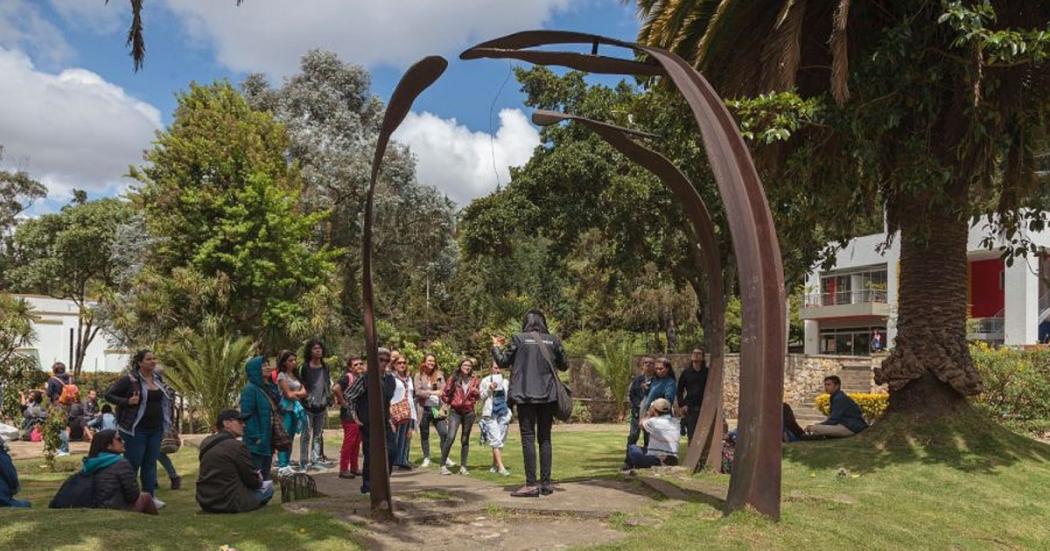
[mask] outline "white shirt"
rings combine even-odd
[[[494,391],[490,388],[493,381],[498,384],[497,391],[501,386],[505,396],[509,393],[509,380],[500,374],[496,375],[490,374],[481,380],[480,385],[480,397],[484,402],[482,412],[482,417],[492,417],[493,399]]]
[[[407,394],[411,415],[411,419],[415,421],[417,420],[416,400],[414,398],[414,384],[411,377],[407,377],[404,381],[395,373],[394,377],[395,381],[395,388],[393,396],[391,400],[391,404],[397,403],[405,399]]]
[[[681,430],[680,419],[667,414],[646,419],[642,426],[650,436],[649,445],[647,449],[647,455],[670,455],[677,456],[678,447],[681,436]]]

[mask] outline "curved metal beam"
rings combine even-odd
[[[441,76],[448,64],[444,57],[430,56],[419,61],[408,69],[396,87],[387,106],[381,127],[372,164],[372,171],[366,201],[362,250],[362,300],[367,356],[369,424],[369,467],[371,512],[376,520],[394,520],[386,444],[386,417],[378,358],[378,344],[374,304],[374,293],[372,273],[373,228],[374,216],[374,196],[384,155],[391,136],[407,115],[415,99]]]
[[[723,415],[722,402],[725,331],[725,304],[720,254],[714,225],[705,202],[683,172],[664,156],[633,141],[629,136],[656,137],[652,135],[574,115],[538,109],[531,118],[535,124],[546,126],[564,121],[572,121],[587,126],[624,155],[659,177],[672,192],[682,207],[690,223],[687,229],[698,249],[700,260],[707,275],[707,304],[712,314],[711,332],[707,340],[712,355],[702,406],[683,466],[695,472],[704,458],[707,468],[720,463]]]
[[[750,154],[732,118],[710,84],[682,58],[665,50],[594,35],[553,31],[529,31],[491,40],[460,54],[463,59],[483,56],[486,50],[515,50],[520,48],[563,43],[591,43],[594,51],[601,44],[633,49],[659,64],[687,102],[700,129],[702,141],[726,211],[736,259],[743,306],[743,329],[741,343],[739,440],[727,501],[728,510],[735,510],[749,506],[770,517],[779,518],[780,503],[782,406],[785,341],[785,307],[782,260],[771,213]],[[509,52],[500,52],[500,56],[509,57]]]

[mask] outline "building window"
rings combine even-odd
[[[819,354],[867,356],[871,354],[875,335],[879,335],[879,346],[884,349],[886,345],[886,330],[884,325],[874,326],[827,329],[820,330],[819,345]]]
[[[834,305],[872,303],[876,302],[883,303],[887,302],[887,269],[882,266],[856,270],[835,272],[822,275],[819,302],[810,300],[809,305],[830,306]]]

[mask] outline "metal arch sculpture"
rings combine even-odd
[[[415,99],[441,76],[447,67],[447,60],[438,56],[430,56],[419,61],[409,68],[396,87],[387,106],[382,123],[373,160],[371,176],[365,207],[362,252],[362,294],[363,318],[366,336],[367,366],[368,379],[367,384],[369,421],[369,462],[370,496],[372,516],[378,520],[394,520],[385,432],[385,416],[381,377],[378,361],[378,347],[372,273],[372,252],[374,209],[374,195],[384,156],[391,136],[407,115]]]
[[[546,65],[559,65],[598,73],[664,75],[675,85],[693,112],[726,213],[735,254],[743,307],[740,368],[739,439],[727,501],[728,511],[749,506],[770,517],[779,518],[780,502],[783,373],[785,346],[785,301],[781,255],[771,213],[755,167],[739,131],[721,99],[706,80],[682,58],[665,50],[590,34],[556,31],[526,31],[488,41],[462,52],[461,59],[494,58],[513,58]],[[602,44],[630,49],[646,55],[643,61],[597,57],[598,47]],[[591,44],[591,54],[522,49],[555,44]]]
[[[564,121],[571,121],[588,127],[627,157],[659,177],[672,192],[680,203],[690,223],[687,230],[698,249],[701,263],[708,276],[707,300],[712,316],[708,343],[711,353],[711,362],[701,410],[683,466],[694,472],[703,464],[709,467],[720,464],[723,417],[722,400],[725,330],[725,305],[722,266],[714,225],[707,206],[688,178],[668,159],[659,153],[636,142],[631,136],[655,138],[655,136],[574,115],[538,109],[532,116],[533,122],[544,127]]]

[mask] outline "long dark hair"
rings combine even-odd
[[[474,377],[474,371],[477,367],[476,362],[473,358],[463,357],[457,364],[454,372],[451,377],[452,384],[459,384],[463,377],[461,368],[464,363],[469,363],[471,366],[471,370],[470,377]]]
[[[89,450],[88,457],[91,458],[97,457],[100,453],[107,452],[112,442],[117,438],[118,434],[116,430],[110,429],[99,431],[93,436]]]
[[[276,366],[278,373],[285,373],[287,374],[289,370],[285,368],[285,363],[289,357],[295,356],[295,353],[289,350],[282,350],[279,355]],[[293,366],[293,372],[295,367]]]
[[[132,359],[130,368],[131,372],[138,372],[140,364],[144,359],[146,355],[152,352],[151,350],[147,349],[141,349],[135,353]]]
[[[541,311],[534,309],[527,311],[524,319],[522,331],[523,333],[536,332],[543,334],[549,334],[546,319],[544,315]]]
[[[312,358],[312,348],[316,345],[320,345],[322,349],[321,362],[324,366],[324,358],[328,355],[326,347],[320,338],[315,337],[307,341],[305,345],[301,363],[305,365],[309,364]]]

